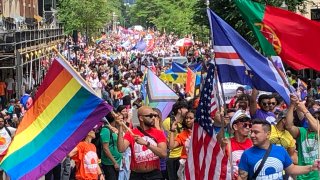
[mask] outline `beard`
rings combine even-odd
[[[154,121],[145,121],[144,124],[145,126],[150,127],[148,128],[154,127],[155,124]]]

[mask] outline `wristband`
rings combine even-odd
[[[176,133],[175,132],[175,130],[171,129],[170,128],[170,132]]]

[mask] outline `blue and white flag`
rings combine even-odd
[[[207,9],[211,30],[212,36],[214,40],[215,59],[217,65],[219,78],[220,82],[235,82],[244,85],[248,85],[262,91],[275,92],[279,93],[286,103],[289,104],[290,102],[289,94],[291,94],[274,66],[272,62],[258,52],[240,35],[229,25],[211,10]]]

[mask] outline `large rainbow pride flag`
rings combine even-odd
[[[8,150],[7,154],[1,162],[0,167],[5,170],[13,180],[18,179],[38,179],[49,171],[65,158],[70,151],[76,146],[101,119],[111,111],[111,107],[95,95],[93,91],[72,67],[64,61],[60,59],[55,59],[37,93],[32,106],[27,112],[18,128],[15,136]]]

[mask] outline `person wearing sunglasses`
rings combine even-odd
[[[276,108],[278,104],[277,102],[276,95],[277,94],[271,94],[270,96],[270,100],[269,98],[270,102],[268,104],[271,112],[276,112],[274,111],[278,108]]]
[[[271,96],[266,94],[261,94],[258,99],[258,104],[256,100],[256,99],[259,93],[259,91],[258,90],[254,88],[252,91],[252,94],[250,100],[250,114],[253,119],[257,119],[256,118],[270,121],[274,121],[275,119],[275,115],[271,110],[270,105],[270,100]],[[259,109],[257,105],[259,105],[260,108]]]
[[[237,180],[238,176],[238,164],[240,160],[242,154],[245,150],[250,148],[253,145],[251,139],[248,137],[252,126],[250,116],[243,110],[238,110],[233,116],[231,119],[230,125],[234,132],[234,137],[230,138],[230,143],[232,159],[233,173],[232,178]]]
[[[166,138],[163,131],[159,130],[154,127],[154,123],[155,119],[158,115],[154,111],[153,109],[147,106],[143,106],[138,109],[138,117],[140,125],[136,128],[132,129],[132,131],[127,131],[124,136],[122,135],[124,130],[123,124],[117,120],[119,133],[118,136],[118,150],[123,153],[130,146],[131,153],[130,176],[130,180],[157,179],[162,179],[162,175],[160,169],[160,158],[165,158],[167,155],[167,147]]]

